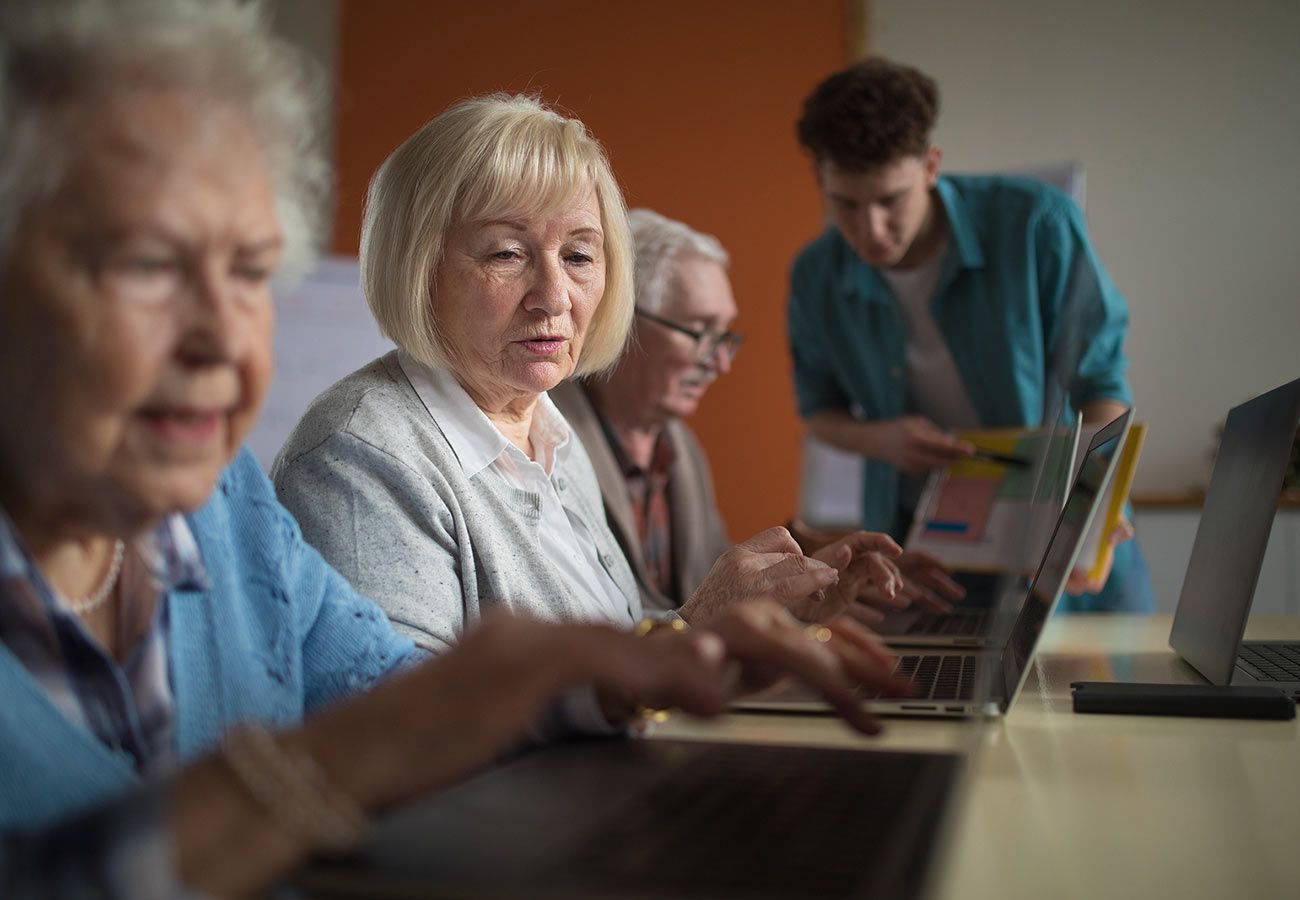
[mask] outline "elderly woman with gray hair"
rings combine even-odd
[[[606,626],[558,626],[501,615],[485,622],[439,659],[429,661],[310,547],[241,442],[261,406],[271,365],[271,274],[308,257],[323,166],[301,70],[292,51],[270,36],[256,5],[229,0],[9,0],[0,10],[0,383],[0,757],[0,896],[244,895],[265,886],[316,851],[347,846],[365,837],[368,815],[461,777],[511,746],[569,687],[592,684],[637,703],[715,714],[723,709],[730,665],[773,664],[815,682],[864,731],[874,726],[854,704],[851,682],[883,680],[872,647],[846,627],[827,645],[789,635],[780,647],[751,621],[785,613],[765,604],[690,634],[666,631],[643,640]]]
[[[560,116],[531,97],[498,95],[460,101],[418,130],[387,159],[372,180],[362,231],[361,261],[364,292],[381,329],[400,347],[333,386],[313,403],[279,454],[272,472],[279,498],[299,519],[306,538],[362,591],[383,606],[398,629],[435,653],[449,646],[490,608],[508,608],[553,621],[602,621],[631,629],[643,616],[639,594],[626,558],[606,523],[600,492],[588,455],[546,393],[571,376],[599,372],[615,363],[623,349],[633,313],[633,250],[621,196],[602,149],[578,121]],[[728,606],[753,596],[777,596],[807,619],[831,616],[843,607],[832,590],[839,577],[835,568],[805,557],[784,529],[773,529],[725,553],[677,612],[682,620],[704,626]],[[587,727],[601,728],[610,706],[589,704],[573,711]],[[854,545],[859,552],[898,549],[887,537],[876,535]],[[764,625],[775,634],[795,625],[787,615]]]

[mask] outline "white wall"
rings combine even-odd
[[[1297,0],[988,0],[869,0],[868,45],[873,52],[913,64],[937,78],[944,98],[936,136],[949,170],[984,170],[1074,159],[1087,171],[1087,215],[1099,255],[1130,304],[1132,323],[1127,345],[1138,412],[1151,426],[1135,491],[1181,491],[1207,482],[1215,429],[1230,406],[1300,374],[1300,16]]]

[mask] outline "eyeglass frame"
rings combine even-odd
[[[697,362],[707,362],[712,360],[720,347],[726,350],[729,362],[734,361],[744,340],[743,333],[732,330],[717,332],[691,329],[636,306],[634,314],[691,338],[696,342]],[[711,341],[711,347],[705,342]]]

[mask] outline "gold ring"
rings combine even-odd
[[[661,724],[668,721],[673,713],[668,709],[655,708],[644,706],[637,706],[635,712],[635,717],[644,723]]]
[[[828,643],[831,639],[834,633],[829,628],[823,625],[814,624],[807,626],[804,630],[804,636],[809,639],[821,643]]]

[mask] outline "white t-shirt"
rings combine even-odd
[[[890,287],[898,301],[907,332],[906,359],[907,383],[911,408],[946,429],[973,428],[981,424],[969,394],[957,370],[950,351],[932,314],[931,305],[945,259],[946,240],[927,262],[916,268],[907,270],[878,269],[880,274]]]

